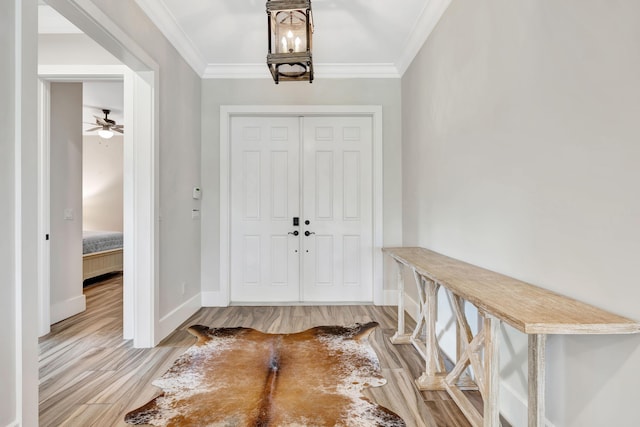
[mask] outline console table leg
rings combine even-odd
[[[528,337],[528,427],[544,427],[545,421],[545,362],[546,334],[530,334]]]
[[[443,360],[440,354],[440,349],[436,334],[437,312],[437,303],[438,291],[441,285],[417,275],[415,279],[419,279],[422,285],[419,291],[422,302],[421,319],[418,323],[418,327],[424,323],[425,331],[424,353],[425,365],[425,370],[420,377],[416,380],[416,384],[419,390],[444,390],[444,380],[447,375]],[[411,338],[416,341],[418,329],[417,328]]]
[[[398,318],[397,331],[390,339],[391,343],[396,344],[410,344],[410,334],[405,333],[405,314],[404,299],[405,293],[403,271],[403,264],[397,261],[397,274],[398,296]]]
[[[426,312],[426,335],[425,339],[426,345],[426,374],[433,375],[444,371],[444,366],[441,362],[439,344],[437,340],[436,328],[437,318],[437,297],[439,285],[429,280],[425,281]]]
[[[485,392],[483,396],[484,402],[484,408],[483,427],[493,427],[500,426],[499,411],[499,373],[500,369],[499,362],[499,330],[500,320],[490,315],[485,315],[484,328],[485,328],[484,361],[485,375],[484,374],[485,384]]]

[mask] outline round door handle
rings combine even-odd
[[[307,231],[304,232],[305,236],[310,236],[311,234],[315,234],[315,232],[311,232],[307,230]]]
[[[287,233],[292,235],[294,236],[298,236],[299,234],[300,233],[296,230],[292,232]]]

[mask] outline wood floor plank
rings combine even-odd
[[[134,349],[130,341],[122,340],[122,275],[115,275],[86,288],[87,308],[85,312],[53,325],[50,334],[40,339],[40,426],[125,426],[124,414],[148,401],[161,392],[150,383],[162,375],[195,340],[185,329],[192,324],[202,324],[211,327],[249,327],[272,333],[288,333],[301,331],[319,325],[345,325],[377,321],[380,325],[369,339],[378,356],[387,385],[365,391],[370,398],[402,416],[410,427],[468,427],[468,422],[445,392],[421,392],[416,389],[413,379],[419,376],[424,368],[422,359],[410,345],[391,345],[389,339],[395,331],[397,315],[396,308],[359,305],[345,306],[282,306],[202,308],[154,349]],[[475,404],[482,404],[478,396],[472,396]]]

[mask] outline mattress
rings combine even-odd
[[[123,233],[114,231],[85,231],[83,233],[83,254],[87,254],[109,250],[123,248]]]

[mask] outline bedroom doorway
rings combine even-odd
[[[51,66],[39,67],[40,85],[40,164],[46,163],[49,124],[45,118],[48,110],[47,83],[53,81],[73,81],[118,76],[124,81],[124,109],[130,112],[125,118],[124,157],[124,172],[127,177],[124,186],[124,266],[123,305],[124,325],[123,338],[133,340],[134,347],[153,347],[159,340],[157,334],[158,329],[157,300],[158,276],[157,270],[158,248],[157,240],[158,226],[154,219],[158,210],[157,189],[158,178],[157,125],[158,109],[155,94],[157,90],[157,64],[134,42],[121,32],[116,24],[106,17],[93,5],[70,0],[54,0],[46,2],[72,23],[83,30],[89,37],[109,51],[124,65],[120,66]],[[49,232],[47,222],[49,204],[48,195],[43,189],[43,183],[47,182],[49,170],[45,167],[40,167],[39,204],[40,230],[38,244],[40,255],[49,253]],[[48,310],[50,298],[50,289],[46,274],[40,274],[39,281],[40,333],[46,333],[51,314]],[[48,257],[42,256],[40,271],[47,272],[50,268]]]
[[[124,135],[124,198],[123,202],[124,232],[124,302],[123,309],[124,323],[123,338],[133,339],[135,347],[152,347],[156,342],[153,326],[157,320],[153,318],[153,299],[145,300],[135,299],[134,295],[139,292],[147,293],[153,295],[155,277],[153,263],[152,234],[139,232],[136,228],[152,221],[150,216],[147,221],[141,211],[149,213],[154,209],[153,195],[148,186],[154,181],[153,176],[138,177],[142,170],[151,171],[149,164],[156,160],[148,155],[153,152],[139,146],[144,139],[139,139],[133,144],[133,136]],[[46,237],[39,242],[41,253],[48,255],[43,256],[41,269],[39,301],[40,313],[40,335],[46,334],[52,321],[58,321],[65,317],[64,310],[75,312],[82,311],[84,304],[84,296],[77,295],[57,306],[59,311],[61,306],[62,313],[52,313],[50,309],[51,291],[50,275],[51,269],[49,264],[51,237],[51,230],[49,222],[50,201],[48,191],[40,191],[40,201],[41,236]],[[48,91],[51,82],[105,80],[106,73],[98,75],[84,74],[73,74],[62,67],[56,70],[46,69],[47,74],[41,73],[41,111],[49,111]],[[49,131],[51,123],[47,120],[41,120],[42,129],[40,145],[42,175],[39,180],[42,189],[46,188],[51,180],[49,167],[44,168],[49,154]],[[121,67],[121,73],[109,77],[124,79],[125,93],[125,101],[132,105],[137,104],[135,87],[145,97],[145,91],[132,81],[139,79],[134,73]],[[145,251],[142,264],[133,262],[135,251],[126,249],[137,247]],[[135,133],[135,120],[127,113],[124,126]],[[133,188],[135,184],[143,187],[146,183],[145,190],[134,200],[133,195],[142,190]],[[70,214],[69,220],[73,220],[75,212],[66,212]],[[149,136],[148,143],[152,143],[153,139]],[[150,96],[152,91],[148,90],[146,96]],[[137,153],[139,149],[148,154]],[[145,134],[139,131],[135,135]]]

